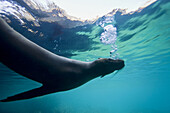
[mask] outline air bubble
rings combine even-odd
[[[112,16],[104,16],[98,19],[98,22],[97,20],[96,25],[100,26],[101,27],[105,30],[103,31],[105,32],[101,33],[100,41],[104,44],[111,45],[112,50],[110,52],[110,57],[114,59],[118,59],[119,57],[118,53],[116,53],[117,51],[117,45],[115,44],[117,39],[117,28],[115,26],[116,20],[115,22],[114,15]]]

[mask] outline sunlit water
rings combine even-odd
[[[103,78],[97,78],[78,88],[69,91],[56,93],[32,99],[13,102],[5,103],[0,103],[0,113],[169,113],[170,111],[170,39],[170,2],[165,0],[161,0],[146,8],[141,12],[130,15],[124,15],[120,16],[119,14],[115,15],[116,24],[115,25],[117,29],[117,38],[116,43],[119,55],[120,58],[125,60],[125,68],[123,69],[114,76],[114,73],[108,75]],[[69,29],[64,29],[62,34],[58,40],[51,40],[54,44],[49,46],[48,44],[44,46],[55,53],[65,55],[63,56],[68,56],[68,54],[63,54],[71,51],[72,53],[69,58],[85,61],[92,61],[101,57],[110,57],[110,52],[112,49],[110,45],[105,45],[100,42],[101,35],[104,31],[102,27],[93,24],[76,28]],[[40,86],[40,84],[23,77],[17,74],[1,64],[0,67],[0,98],[2,99],[15,94],[21,92]],[[72,38],[65,39],[62,37],[68,37],[68,36]]]

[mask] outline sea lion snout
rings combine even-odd
[[[123,68],[125,66],[124,61],[125,60],[118,59],[114,60],[116,59],[108,58],[101,58],[99,59],[94,62],[95,65],[94,68],[95,66],[94,70],[97,70],[102,76],[100,77],[103,77],[108,74],[114,72],[115,70],[119,70]]]
[[[113,66],[115,70],[120,70],[121,69],[125,66],[124,61],[125,60],[119,59],[113,60],[115,59],[108,58],[108,61],[111,65],[112,68]]]
[[[116,61],[115,59],[116,66],[116,70],[120,70],[121,69],[125,66],[124,61],[125,60],[118,59]]]
[[[119,70],[123,68],[125,66],[124,61],[125,60],[120,59],[118,59],[114,60],[116,59],[106,58],[100,58],[96,61],[98,65],[99,63],[103,69],[103,67],[107,68],[111,68],[113,70],[114,69],[115,70]]]
[[[121,69],[125,66],[124,61],[125,60],[118,59],[114,60],[116,59],[106,58],[101,58],[95,61],[97,63],[95,64],[99,66],[103,69],[104,68],[106,68],[106,70],[112,70],[110,71],[119,70]]]

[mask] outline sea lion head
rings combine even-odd
[[[95,69],[100,75],[102,77],[106,75],[115,71],[115,70],[119,70],[123,68],[125,65],[123,60],[119,59],[113,60],[115,59],[107,58],[99,58],[98,60],[94,61],[95,65],[95,67],[94,65]]]

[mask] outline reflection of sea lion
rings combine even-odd
[[[56,55],[52,53],[30,41],[10,27],[1,19],[0,20],[0,53],[1,53],[0,57],[0,61],[11,69],[20,74],[28,78],[41,83],[43,84],[43,86],[39,88],[33,89],[29,91],[18,94],[7,98],[8,99],[0,100],[3,102],[18,100],[26,99],[36,97],[47,94],[56,92],[69,90],[78,87],[83,84],[97,77],[106,75],[116,70],[118,70],[124,67],[124,61],[122,60],[117,60],[102,58],[97,60],[93,62],[84,62],[70,59]]]

